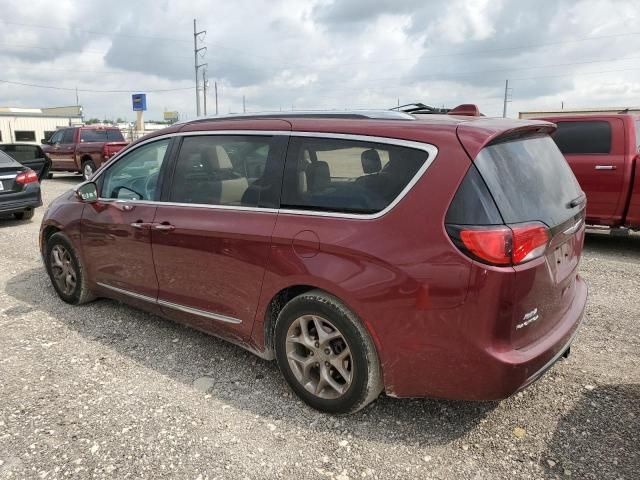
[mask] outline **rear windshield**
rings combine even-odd
[[[476,158],[475,163],[487,184],[506,223],[517,223],[531,221],[541,221],[551,228],[567,220],[578,212],[582,206],[570,208],[569,203],[582,195],[582,190],[562,154],[549,136],[543,135],[494,144],[484,148]]]
[[[98,129],[82,129],[80,133],[80,142],[103,142],[124,141],[122,134],[119,130],[111,129],[112,130]]]

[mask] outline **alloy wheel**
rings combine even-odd
[[[56,245],[51,249],[50,260],[50,265],[54,280],[60,291],[61,291],[66,295],[71,295],[75,290],[77,282],[77,273],[71,258],[70,252],[62,245]]]
[[[303,315],[294,320],[288,329],[286,343],[286,354],[288,363],[295,377],[305,389],[321,399],[335,399],[341,397],[349,388],[353,380],[354,371],[351,351],[343,335],[330,321],[317,315]]]

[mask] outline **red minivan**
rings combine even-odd
[[[96,172],[92,180],[57,198],[46,211],[41,228],[41,252],[53,286],[63,301],[79,305],[99,296],[113,298],[234,342],[267,359],[275,359],[290,387],[308,404],[325,412],[346,413],[360,409],[384,391],[391,396],[483,400],[502,399],[532,383],[568,351],[584,312],[587,288],[577,271],[584,239],[585,197],[562,155],[549,135],[555,127],[551,123],[436,114],[422,120],[401,112],[364,112],[268,114],[197,120],[173,126],[135,142]]]

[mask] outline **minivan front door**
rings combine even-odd
[[[260,135],[257,131],[255,135],[213,135],[184,137],[176,162],[171,188],[165,193],[167,202],[159,203],[152,231],[152,247],[159,287],[158,301],[165,315],[190,324],[199,329],[241,341],[250,335],[270,251],[271,237],[276,221],[287,136]]]
[[[92,260],[88,263],[90,270],[89,276],[101,290],[139,302],[141,307],[154,310],[157,297],[158,285],[153,262],[151,246],[151,230],[157,207],[154,201],[158,192],[158,180],[170,143],[170,138],[143,145],[126,154],[113,164],[97,179],[99,198],[97,202],[86,205],[83,214],[81,229],[83,254]]]

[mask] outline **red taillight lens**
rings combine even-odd
[[[511,265],[511,231],[507,226],[501,227],[474,229],[463,229],[459,231],[460,238],[465,248],[475,257],[481,260],[494,265]]]
[[[548,229],[544,225],[537,223],[495,226],[456,226],[448,225],[446,230],[459,248],[473,258],[482,262],[498,266],[516,265],[530,261],[543,255],[546,250],[549,239]]]
[[[20,174],[15,178],[15,182],[21,184],[25,184],[29,183],[38,182],[38,177],[36,172],[32,170],[27,171]]]
[[[512,254],[513,264],[520,264],[537,258],[543,254],[546,250],[549,239],[548,229],[540,224],[530,224],[526,225],[515,225],[510,227],[513,232],[513,239]]]

